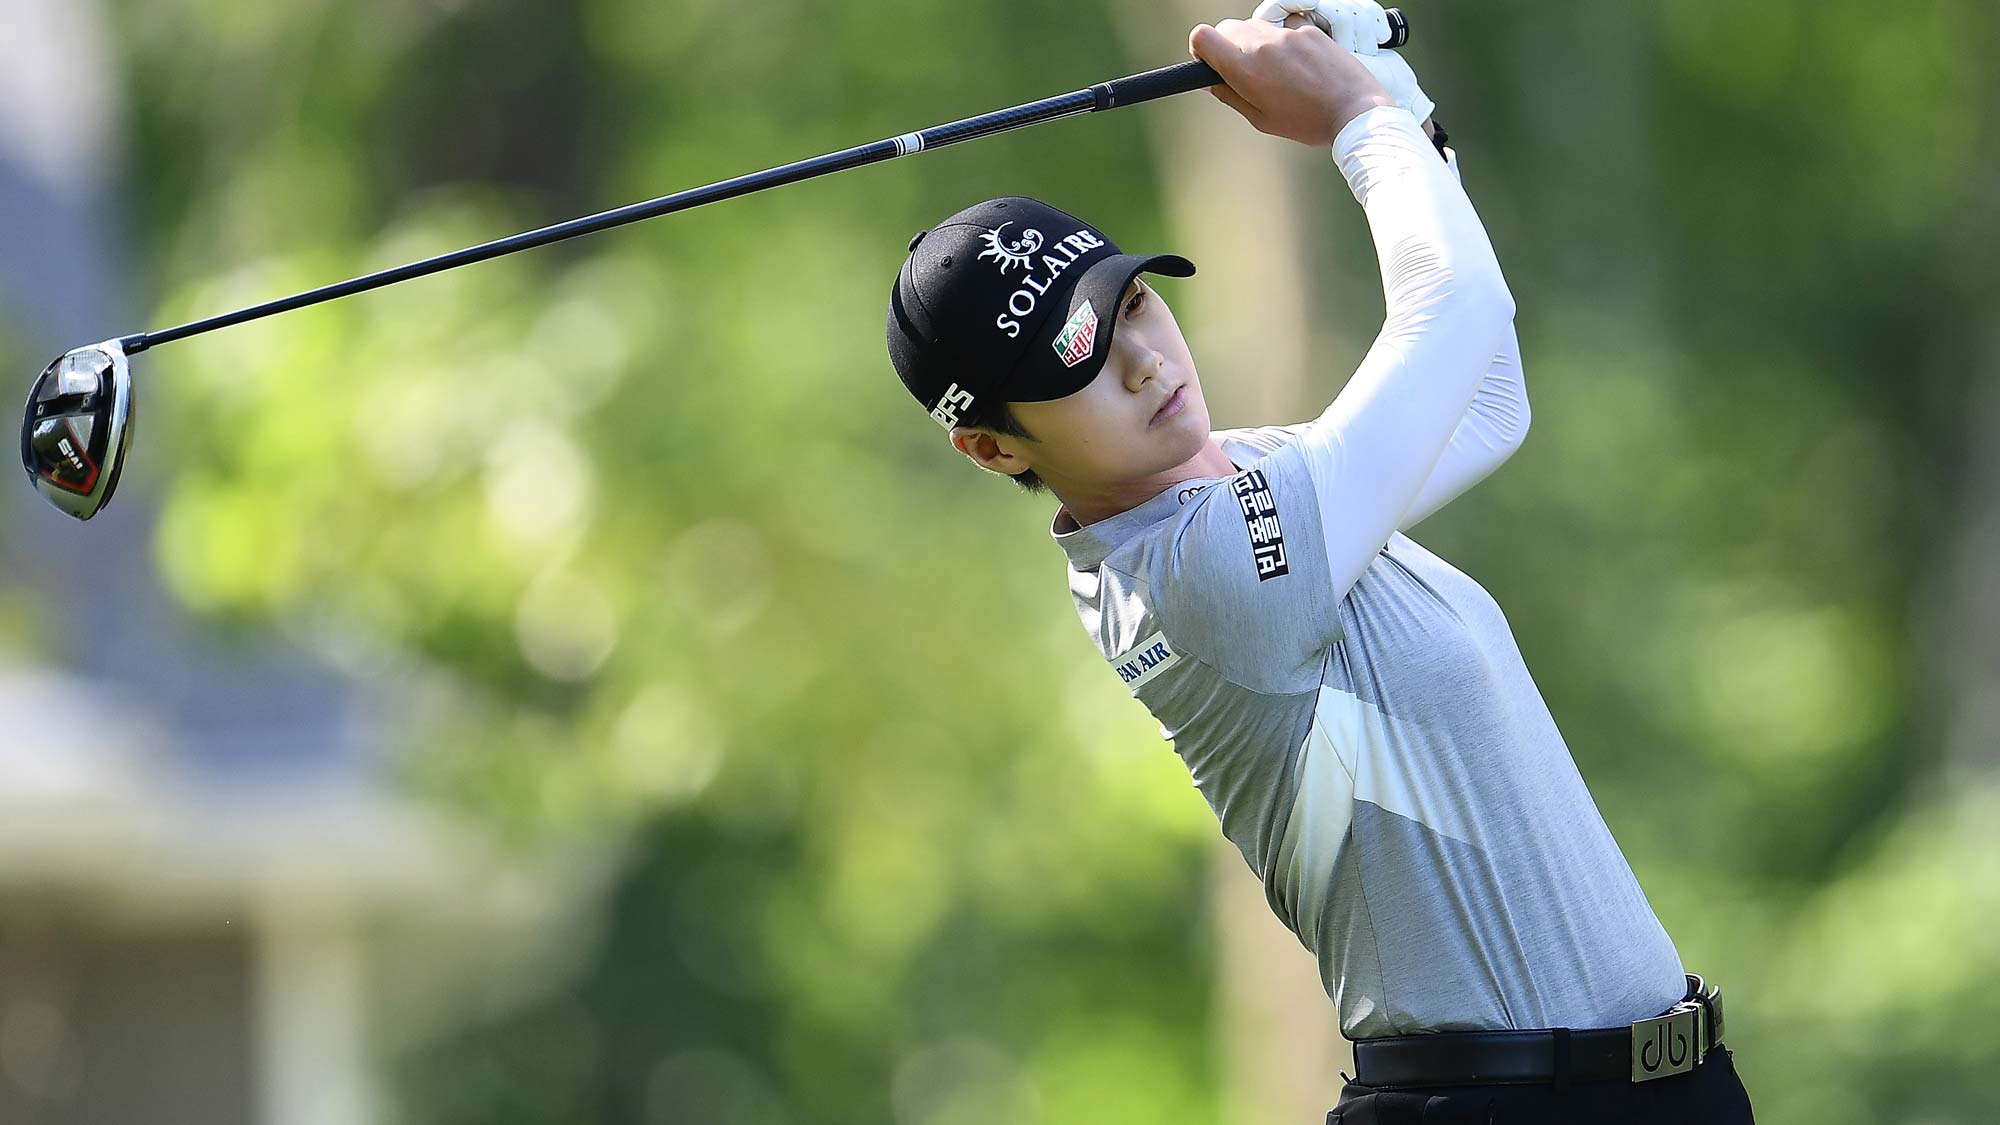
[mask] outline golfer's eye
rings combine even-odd
[[[1139,288],[1127,302],[1125,306],[1125,315],[1129,318],[1138,315],[1144,305],[1146,294],[1145,288]]]

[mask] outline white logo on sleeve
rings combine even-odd
[[[1140,641],[1130,650],[1112,659],[1112,663],[1127,687],[1135,693],[1143,685],[1178,662],[1180,654],[1174,651],[1162,632],[1156,632]]]

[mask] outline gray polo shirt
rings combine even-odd
[[[1069,558],[1069,583],[1082,623],[1115,673],[1157,719],[1233,843],[1264,883],[1271,908],[1315,956],[1344,1034],[1354,1039],[1454,1030],[1621,1026],[1664,1010],[1684,995],[1681,961],[1596,808],[1495,602],[1478,583],[1397,530],[1343,591],[1337,549],[1330,561],[1322,508],[1339,450],[1306,427],[1266,427],[1214,435],[1240,472],[1227,479],[1186,481],[1113,518],[1054,536]]]

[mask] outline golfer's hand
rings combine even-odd
[[[1282,29],[1264,21],[1226,20],[1217,25],[1198,25],[1190,35],[1190,53],[1216,70],[1226,84],[1209,90],[1261,131],[1320,148],[1328,147],[1346,124],[1370,108],[1397,104],[1389,93],[1355,55],[1297,15],[1292,17],[1303,26]]]
[[[1262,0],[1251,18],[1282,26],[1298,26],[1296,19],[1305,18],[1359,58],[1401,107],[1428,126],[1436,105],[1422,90],[1410,65],[1395,51],[1380,47],[1392,34],[1387,12],[1374,0]]]
[[[1352,53],[1362,56],[1377,54],[1382,43],[1390,40],[1392,29],[1386,11],[1374,0],[1262,0],[1251,17],[1280,26],[1298,26],[1288,18],[1294,15],[1302,16]]]

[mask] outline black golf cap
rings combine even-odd
[[[977,203],[915,237],[892,292],[887,325],[888,348],[900,379],[937,422],[948,429],[988,401],[1047,401],[1081,391],[1096,378],[1108,355],[1121,299],[1128,284],[1140,271],[1187,278],[1196,268],[1182,256],[1125,254],[1097,228],[1032,198],[1008,197]]]

